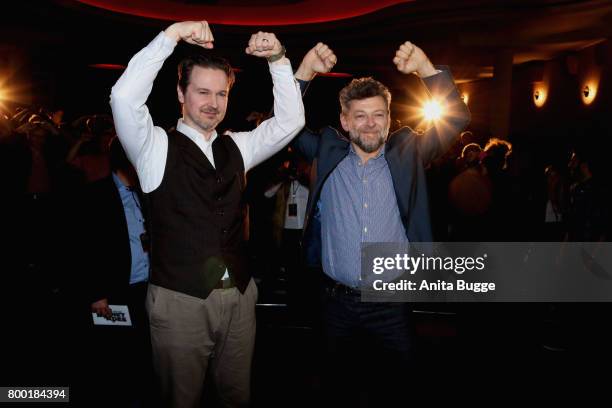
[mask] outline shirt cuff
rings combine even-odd
[[[285,76],[292,76],[293,78],[293,71],[290,63],[288,64],[278,64],[268,63],[269,67],[271,73],[275,74],[279,74]]]

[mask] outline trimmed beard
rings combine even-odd
[[[219,112],[217,112],[217,117],[211,121],[207,121],[200,119],[200,117],[196,115],[197,116],[190,116],[190,120],[197,125],[200,129],[204,131],[209,132],[213,131],[222,120],[223,118],[216,120],[219,116]]]
[[[359,132],[349,131],[349,135],[351,142],[355,143],[360,149],[366,153],[372,153],[378,150],[385,142],[386,138],[383,131],[381,130],[378,138],[372,141],[366,141],[365,138],[362,138]]]

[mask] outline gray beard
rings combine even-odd
[[[357,145],[360,149],[366,153],[372,153],[378,150],[385,142],[385,137],[383,137],[381,131],[380,137],[373,142],[367,142],[361,138],[358,134],[354,134],[353,132],[349,132],[350,140]]]

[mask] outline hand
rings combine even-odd
[[[112,318],[112,311],[108,305],[108,300],[105,298],[92,303],[91,308],[92,312],[97,314],[100,317],[104,317],[108,319]]]
[[[436,74],[437,72],[433,65],[423,51],[415,45],[407,41],[399,47],[393,59],[393,62],[399,71],[405,74],[409,74],[415,72],[421,77],[427,77]]]
[[[248,43],[248,47],[244,50],[247,54],[267,58],[271,56],[279,54],[282,50],[282,45],[273,33],[266,33],[261,31],[252,35]]]
[[[332,50],[325,44],[319,42],[316,46],[311,49],[304,57],[295,75],[297,79],[308,81],[312,80],[317,73],[327,73],[333,68],[337,61],[337,58]]]
[[[188,21],[176,23],[172,25],[165,30],[165,34],[176,41],[182,40],[188,43],[200,46],[204,48],[211,49],[213,48],[213,44],[214,38],[207,22],[203,20],[204,21]]]

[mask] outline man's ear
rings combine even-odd
[[[179,85],[177,83],[177,91],[178,99],[181,104],[184,104],[185,102],[183,93]]]
[[[344,112],[341,112],[340,115],[340,120],[342,127],[344,131],[348,132],[349,130],[348,122],[346,116]]]

